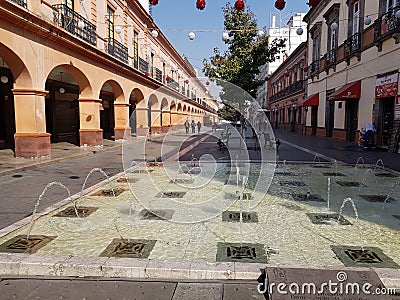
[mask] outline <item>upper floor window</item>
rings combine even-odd
[[[65,5],[72,10],[74,10],[74,0],[64,0],[64,5]]]
[[[107,37],[110,39],[114,39],[114,10],[109,6],[107,6],[107,21],[106,19],[107,27]]]
[[[359,32],[360,32],[360,3],[358,0],[357,2],[353,2],[352,6],[352,30],[351,35],[353,35]]]
[[[324,15],[326,22],[328,30],[327,46],[327,50],[328,52],[337,48],[338,44],[338,35],[339,27],[338,29],[339,22],[339,18],[340,4],[337,3],[332,5]],[[337,24],[336,28],[331,25],[333,24]]]
[[[310,33],[312,41],[312,61],[314,62],[319,61],[320,57],[321,39],[321,22],[318,22],[311,28]]]
[[[138,58],[139,54],[138,43],[139,37],[138,39],[138,34],[135,30],[134,32],[133,45],[133,53],[134,67],[137,68],[138,68]]]

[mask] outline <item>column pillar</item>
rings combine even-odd
[[[148,121],[148,108],[144,108],[136,107],[136,121],[137,123],[136,128],[136,132],[137,136],[147,136],[148,132],[149,132]]]
[[[100,107],[102,104],[102,100],[98,99],[84,98],[79,98],[79,104],[80,126],[79,134],[80,136],[80,146],[98,146],[103,144],[103,131],[100,127]]]
[[[27,89],[13,89],[14,98],[15,118],[16,132],[14,136],[15,144],[15,157],[24,157],[26,158],[47,156],[51,154],[51,149],[50,134],[46,132],[45,105],[45,97],[48,91],[29,88]]]
[[[178,127],[179,117],[178,112],[171,112],[170,118],[171,117],[170,125],[176,130],[178,129],[177,125]]]
[[[129,140],[131,137],[131,129],[129,125],[129,108],[130,104],[128,103],[118,103],[114,102],[114,106],[115,124],[114,132],[115,140]]]
[[[160,116],[161,114],[161,110],[152,110],[151,113],[151,117],[152,121],[151,126],[151,132],[154,133],[161,133],[161,120]]]
[[[165,110],[167,111],[162,111],[162,125],[161,123],[162,128],[162,132],[164,133],[168,132],[171,126],[171,115],[170,111],[169,111]]]

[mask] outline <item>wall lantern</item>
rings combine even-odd
[[[65,93],[65,88],[61,87],[60,86],[59,91],[62,95],[63,94]],[[63,72],[60,72],[60,77],[61,85],[63,82],[62,76]]]
[[[0,77],[0,81],[4,84],[8,83],[9,80],[8,77],[3,75],[3,76]]]

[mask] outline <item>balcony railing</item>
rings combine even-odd
[[[361,32],[357,33],[348,38],[344,43],[344,55],[347,59],[361,52]]]
[[[25,0],[12,0],[13,2],[25,8],[27,8],[27,1]]]
[[[395,34],[399,34],[400,32],[400,18],[396,18],[396,13],[399,9],[400,11],[400,6],[390,9],[388,12],[377,19],[374,24],[375,33],[374,31],[375,42],[380,42],[385,39],[394,35]]]
[[[128,63],[128,48],[121,43],[116,40],[112,38],[110,38],[108,39],[107,48],[107,52],[118,59],[125,63]]]
[[[174,80],[175,79],[169,78],[171,79],[167,82],[167,86],[179,92],[179,83]]]
[[[335,64],[336,66],[337,58],[337,50],[336,48],[329,51],[329,52],[325,54],[325,66],[326,68],[333,67]]]
[[[149,63],[144,59],[140,57],[139,58],[139,71],[140,71],[144,73],[148,72],[149,67]]]
[[[317,61],[313,61],[310,65],[309,70],[310,68],[310,74],[311,76],[319,73],[319,60],[315,60]]]
[[[133,67],[136,69],[138,69],[139,63],[139,58],[138,57],[134,57],[133,60]]]
[[[96,26],[67,6],[63,4],[57,4],[52,6],[54,10],[53,13],[53,19],[55,24],[63,28],[72,34],[89,43],[96,46]],[[22,2],[21,0],[17,2]]]
[[[293,95],[300,92],[304,92],[305,90],[304,80],[296,80],[294,83],[280,91],[270,97],[270,101],[273,102]]]
[[[163,78],[162,71],[160,69],[156,68],[155,69],[155,77],[157,81],[162,82],[162,76]]]

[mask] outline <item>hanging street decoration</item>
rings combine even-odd
[[[285,6],[286,2],[283,0],[277,0],[275,3],[275,7],[279,10],[283,10]]]
[[[154,6],[158,4],[158,0],[149,0],[150,4]]]
[[[308,4],[310,7],[314,7],[318,5],[319,4],[319,0],[309,0]]]
[[[210,85],[210,81],[207,80],[206,83],[207,87],[208,86]]]
[[[197,0],[196,3],[196,8],[200,10],[204,10],[204,9],[206,5],[206,1],[204,0]]]
[[[236,10],[240,12],[244,10],[245,4],[243,0],[236,0],[235,5],[234,5]]]

